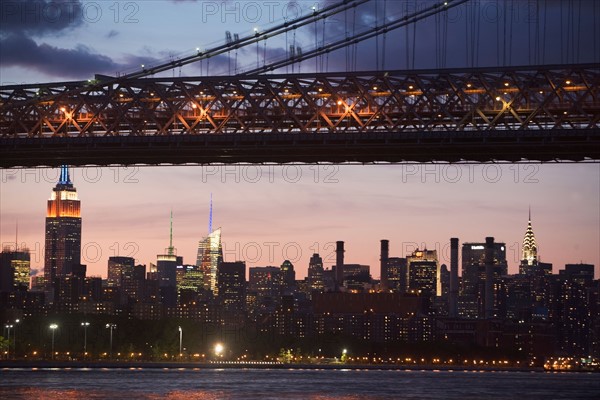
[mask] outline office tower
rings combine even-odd
[[[204,283],[203,274],[199,266],[195,265],[187,265],[177,265],[177,284],[178,292],[181,292],[182,290],[186,290],[194,292],[200,292],[204,287]]]
[[[44,276],[48,290],[56,278],[70,275],[76,267],[80,265],[81,242],[81,222],[80,203],[75,189],[70,179],[68,166],[64,165],[61,168],[60,178],[53,190],[47,204],[47,213],[45,229],[45,253]]]
[[[458,317],[458,252],[459,238],[450,238],[450,271],[449,294],[449,316],[453,318]]]
[[[436,250],[422,250],[416,249],[411,255],[407,256],[407,276],[408,290],[413,292],[431,296],[441,296],[441,291],[440,268]]]
[[[336,264],[334,267],[334,275],[335,285],[338,290],[343,285],[343,276],[344,254],[345,250],[344,249],[344,241],[336,241]]]
[[[566,264],[564,270],[559,270],[559,276],[562,278],[569,279],[575,282],[583,287],[587,287],[591,286],[594,280],[594,270],[595,266],[592,264],[588,264],[581,263],[577,264]]]
[[[218,275],[217,279],[218,285],[218,298],[219,302],[227,312],[244,312],[246,304],[246,283],[245,276],[246,266],[244,261],[237,261],[235,262],[221,262],[218,267]]]
[[[212,193],[211,195],[209,218],[209,226],[208,235],[201,240],[199,242],[196,265],[199,266],[203,275],[204,283],[204,289],[212,291],[215,296],[218,295],[217,276],[218,265],[223,260],[223,256],[221,238],[221,227],[213,231],[212,226],[213,209],[212,206]]]
[[[380,249],[380,283],[382,291],[387,291],[390,289],[389,286],[388,260],[389,258],[389,240],[381,240]]]
[[[107,282],[109,286],[122,286],[123,278],[131,278],[134,272],[135,261],[134,258],[128,257],[117,256],[113,256],[108,258],[108,278]]]
[[[324,281],[323,274],[324,270],[323,265],[323,261],[319,254],[316,253],[311,256],[309,263],[308,272],[308,287],[311,292],[316,291],[321,293],[324,289]]]
[[[462,248],[462,289],[459,303],[460,313],[461,317],[474,318],[483,318],[485,315],[485,306],[486,258],[486,243],[463,243]],[[494,242],[492,254],[493,260],[493,272],[494,282],[498,282],[499,277],[507,275],[508,271],[506,256],[506,248],[505,243]]]
[[[388,282],[389,290],[400,293],[407,293],[407,259],[399,257],[390,257],[387,261]]]
[[[0,254],[0,292],[10,292],[21,289],[29,289],[30,263],[30,254],[28,249],[24,249],[13,251],[6,247]]]
[[[280,302],[281,300],[282,277],[280,267],[269,266],[265,267],[249,267],[249,290],[254,293],[256,293],[258,306],[261,311],[273,311]]]
[[[280,268],[282,276],[282,290],[284,294],[292,295],[295,291],[296,284],[294,266],[289,260],[285,260],[282,264]]]
[[[494,303],[494,243],[494,237],[486,237],[485,254],[485,298],[484,304],[485,308],[485,318],[491,318],[495,316],[494,311],[495,308]]]
[[[183,264],[183,258],[176,255],[176,250],[173,245],[173,228],[172,213],[171,211],[170,226],[170,240],[169,245],[164,254],[157,255],[157,260],[156,269],[162,304],[166,306],[172,307],[176,306],[177,300],[177,285],[176,272],[177,266]]]
[[[519,274],[532,275],[535,273],[538,262],[537,247],[534,234],[532,229],[531,218],[531,211],[529,211],[529,215],[528,224],[526,232],[524,236],[522,247],[522,257],[519,269]]]
[[[348,290],[354,292],[361,292],[365,291],[365,285],[371,283],[370,266],[366,265],[354,264],[343,264],[343,279],[344,287]]]
[[[198,248],[197,261],[196,265],[200,266],[204,281],[204,288],[213,292],[213,294],[218,295],[217,278],[217,271],[219,263],[223,260],[222,246],[221,241],[221,229],[219,228],[212,232],[200,241]]]

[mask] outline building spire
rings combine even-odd
[[[537,246],[534,235],[531,222],[531,207],[529,207],[529,217],[527,229],[523,239],[522,254],[523,252],[522,260],[526,261],[527,265],[532,265],[536,264],[538,260],[537,253]]]
[[[173,213],[171,209],[170,218],[170,235],[168,251],[168,255],[174,255],[173,238]]]
[[[209,220],[209,227],[208,232],[209,234],[212,233],[212,221],[213,211],[212,196],[212,192],[210,195],[210,203]]]
[[[18,218],[16,221],[15,242],[15,252],[18,252]]]
[[[63,185],[72,185],[72,183],[70,180],[69,172],[69,168],[68,165],[61,165],[61,169],[60,178],[58,184]]]

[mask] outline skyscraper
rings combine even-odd
[[[430,296],[441,296],[441,286],[440,273],[441,273],[436,250],[422,250],[416,249],[413,253],[407,256],[407,280],[408,290],[421,292]]]
[[[519,271],[522,274],[530,275],[534,273],[538,262],[537,250],[537,246],[532,228],[531,219],[531,211],[529,211],[528,227],[524,236],[522,248],[522,257],[520,266]]]
[[[173,230],[172,213],[171,211],[170,224],[170,238],[169,245],[164,254],[157,255],[156,274],[158,281],[159,290],[162,304],[171,307],[175,307],[177,302],[177,280],[176,276],[177,266],[183,264],[183,257],[176,255],[176,250],[173,245]]]
[[[121,286],[123,278],[132,278],[135,262],[134,258],[129,257],[115,256],[111,256],[108,260],[108,286]]]
[[[324,273],[323,265],[323,261],[319,254],[314,253],[309,261],[308,274],[308,285],[310,292],[315,291],[322,292],[324,289],[323,271]]]
[[[212,291],[214,295],[218,295],[217,276],[219,262],[223,261],[223,256],[221,238],[221,227],[213,231],[212,228],[212,193],[211,195],[209,218],[209,234],[199,242],[196,265],[198,265],[203,275],[204,283],[204,289]]]
[[[227,312],[235,312],[239,313],[244,311],[246,307],[246,284],[245,275],[246,267],[245,262],[240,261],[226,263],[226,262],[220,263],[218,267],[218,283],[219,301]]]
[[[46,287],[50,288],[56,278],[68,276],[80,266],[81,244],[81,223],[80,202],[75,188],[70,180],[68,166],[64,165],[61,168],[60,178],[53,190],[47,205],[47,213],[45,229],[45,254],[44,275]]]
[[[30,262],[30,254],[28,249],[22,249],[14,251],[9,248],[5,248],[0,254],[0,292],[10,292],[20,288],[29,288]]]

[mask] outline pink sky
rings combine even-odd
[[[169,214],[172,208],[174,216],[174,244],[185,263],[195,263],[198,241],[207,233],[210,192],[214,202],[214,227],[222,227],[225,261],[245,260],[248,266],[280,265],[287,257],[294,263],[298,278],[306,276],[309,256],[318,251],[329,268],[334,262],[333,241],[346,241],[346,263],[369,264],[374,278],[379,278],[379,240],[390,239],[390,256],[404,256],[416,246],[440,249],[440,262],[449,263],[448,241],[450,237],[458,237],[461,242],[483,241],[487,235],[507,244],[509,272],[517,272],[521,243],[526,229],[528,206],[532,207],[532,222],[542,261],[553,262],[555,273],[567,263],[594,263],[597,271],[600,264],[600,164],[507,165],[416,165],[362,166],[208,167],[74,168],[71,175],[82,203],[82,263],[88,264],[88,275],[106,276],[107,260],[110,255],[133,256],[139,263],[150,264],[168,246]],[[44,224],[46,204],[59,173],[57,169],[0,170],[0,244],[15,245],[15,222],[19,220],[19,243],[31,248],[32,268],[43,269]]]

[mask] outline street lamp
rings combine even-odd
[[[55,331],[58,327],[58,325],[56,324],[52,324],[48,327],[51,329],[52,335],[52,345],[51,350],[52,348],[52,357],[51,355],[52,361],[54,358],[54,345]]]
[[[84,327],[84,358],[86,357],[87,353],[87,327],[91,324],[88,322],[82,322],[81,325],[82,326]]]
[[[10,355],[10,331],[13,326],[12,324],[6,324],[5,327],[8,331],[7,341],[8,345],[7,348],[7,359],[9,359]]]
[[[110,324],[106,324],[106,328],[110,329],[110,358],[112,359],[113,338],[113,328],[114,330],[117,326],[117,325],[113,323],[108,323]]]
[[[17,355],[16,343],[17,345],[16,338],[17,324],[21,323],[20,322],[20,319],[15,319],[15,322],[13,336],[14,348],[13,346],[14,352],[13,351],[15,359]]]
[[[182,355],[182,330],[181,326],[178,327],[179,335],[179,352],[180,358]]]

